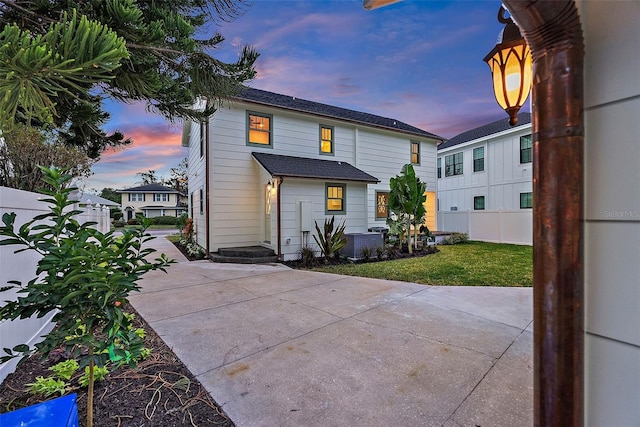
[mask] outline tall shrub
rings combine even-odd
[[[416,175],[412,164],[407,164],[403,166],[400,175],[390,179],[389,209],[395,214],[401,222],[405,224],[403,228],[410,234],[411,226],[413,225],[414,236],[413,243],[417,248],[417,240],[419,225],[423,223],[426,215],[426,209],[424,205],[426,201],[426,183],[422,182]],[[412,253],[412,246],[409,240],[408,245],[409,252]]]
[[[141,356],[144,341],[129,327],[130,321],[121,308],[131,293],[140,289],[137,281],[148,271],[158,269],[163,270],[172,262],[164,254],[152,261],[148,258],[155,250],[143,247],[144,243],[152,239],[146,232],[147,221],[140,227],[125,229],[118,237],[111,232],[103,233],[91,227],[94,223],[81,224],[73,218],[80,212],[68,209],[75,202],[68,200],[73,188],[66,188],[71,178],[55,169],[42,168],[44,182],[52,187],[52,191],[44,191],[49,197],[42,201],[49,204],[50,212],[38,216],[20,227],[15,226],[16,213],[3,214],[0,230],[0,245],[13,245],[18,247],[16,253],[29,250],[38,252],[41,256],[33,279],[25,284],[15,281],[0,289],[0,293],[15,288],[18,295],[16,299],[8,301],[0,308],[0,321],[28,318],[33,315],[41,317],[52,311],[57,311],[53,318],[57,327],[32,349],[24,344],[3,351],[7,354],[0,359],[2,363],[14,357],[26,356],[37,350],[46,358],[52,350],[62,347],[78,361],[81,368],[89,366],[89,379],[87,425],[92,427],[94,367],[102,367],[108,363],[134,365]]]

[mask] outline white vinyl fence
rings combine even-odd
[[[532,223],[532,209],[523,209],[521,210],[492,210],[470,211],[437,211],[438,231],[460,232],[468,233],[470,240],[474,240],[490,242],[528,245],[532,245],[532,235],[533,230]]]
[[[33,317],[28,319],[12,321],[4,321],[0,323],[0,348],[11,348],[16,345],[25,343],[31,346],[52,329],[51,317],[55,314],[51,313],[42,318]],[[49,212],[48,204],[40,201],[47,196],[4,187],[0,187],[0,217],[6,213],[15,212],[17,217],[15,223],[17,227],[29,221],[38,215]],[[39,256],[33,251],[26,251],[15,254],[16,246],[0,246],[0,287],[6,286],[10,280],[26,283],[34,277]],[[85,211],[74,218],[82,223],[89,221],[96,222],[95,227],[104,232],[108,231],[110,226],[109,211],[108,207],[92,206],[78,208]],[[0,365],[0,383],[9,374],[15,370],[17,359],[13,361]],[[17,295],[15,291],[11,290],[0,293],[0,304],[4,304],[4,300],[13,300]]]

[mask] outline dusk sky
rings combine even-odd
[[[364,10],[361,0],[324,1],[256,0],[243,15],[233,22],[220,24],[217,28],[226,39],[224,47],[213,55],[228,62],[236,60],[241,45],[252,44],[260,54],[256,67],[258,76],[248,84],[256,88],[397,119],[446,138],[480,125],[506,117],[493,97],[489,67],[482,60],[495,44],[502,25],[496,19],[500,1],[405,1],[371,11]],[[187,149],[181,146],[181,123],[171,124],[159,116],[146,113],[144,104],[108,104],[112,117],[107,130],[119,129],[135,141],[130,147],[113,153],[104,153],[100,161],[93,167],[94,175],[87,180],[85,190],[136,186],[137,173],[155,169],[159,176],[169,177],[169,170],[187,156]],[[528,100],[523,110],[530,111]]]

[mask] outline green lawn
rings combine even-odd
[[[440,252],[429,256],[370,263],[337,265],[318,267],[313,270],[331,273],[402,281],[433,285],[472,286],[500,286],[507,287],[524,286],[531,287],[533,282],[532,246],[525,246],[479,242],[468,243],[448,246],[438,246]]]

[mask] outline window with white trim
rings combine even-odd
[[[145,194],[143,193],[129,193],[129,201],[136,202],[144,202],[145,200]]]
[[[445,156],[445,177],[453,176],[458,175],[463,175],[463,151],[452,155]]]
[[[153,197],[153,201],[156,202],[168,202],[169,200],[169,194],[167,193],[154,193]]]

